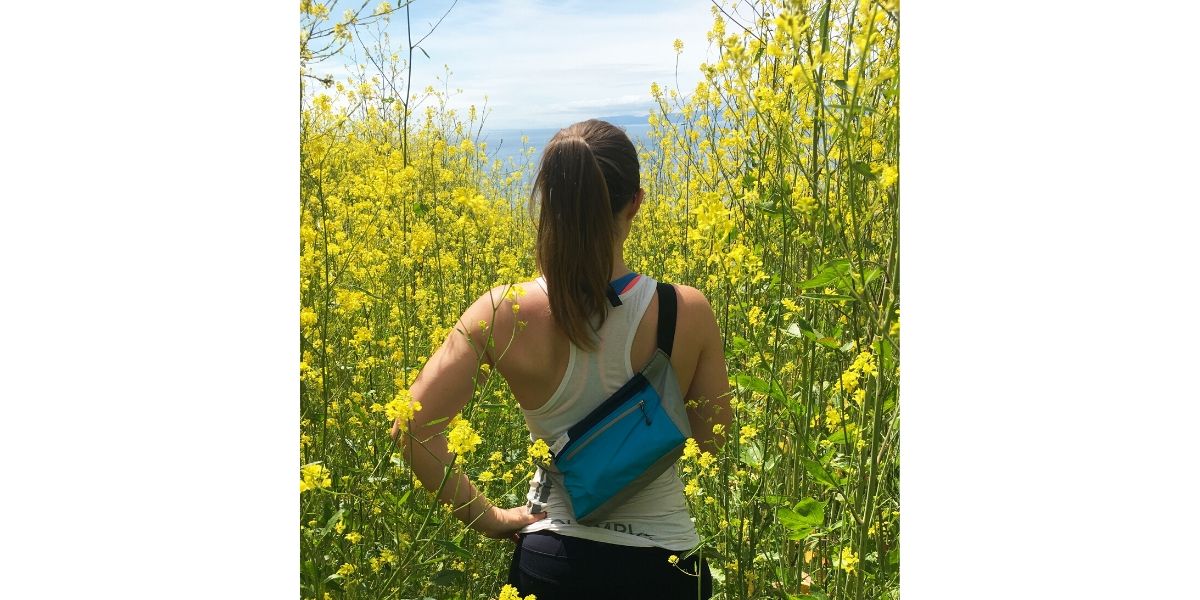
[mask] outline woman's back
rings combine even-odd
[[[508,346],[503,356],[497,356],[496,366],[511,384],[523,411],[532,439],[544,439],[550,444],[609,397],[649,361],[656,349],[658,296],[655,292],[657,282],[646,276],[630,274],[613,283],[621,304],[610,308],[595,337],[596,347],[589,352],[577,347],[553,327],[539,327],[539,320],[553,323],[546,311],[547,283],[541,278],[527,285],[526,295],[519,299],[511,345],[505,343],[508,326],[497,318],[498,346]],[[531,482],[527,498],[536,511],[544,510],[549,516],[521,530],[526,533],[547,530],[585,539],[634,546],[654,546],[679,551],[689,550],[699,542],[683,493],[683,486],[674,469],[669,469],[618,507],[601,522],[588,527],[577,523],[562,489],[552,485],[545,472],[539,469]],[[679,335],[673,345],[672,359],[686,375],[680,386],[689,384],[704,345],[692,335]],[[697,309],[692,291],[683,293],[691,297],[685,318],[681,309],[676,323],[689,323]],[[510,306],[501,306],[498,314],[514,315]],[[528,317],[526,327],[515,323]]]
[[[571,358],[573,346],[551,316],[546,288],[536,280],[517,285],[524,293],[506,294],[507,287],[494,288],[492,297],[497,306],[495,322],[491,328],[495,346],[488,351],[497,369],[508,383],[523,411],[537,412],[550,400],[563,381]],[[716,398],[726,376],[718,330],[708,302],[697,289],[676,284],[678,317],[671,363],[686,398]],[[653,356],[656,346],[656,325],[658,314],[658,297],[653,292],[653,280],[641,276],[629,293],[648,288],[646,303],[631,339],[626,356],[632,371],[640,370]],[[695,381],[702,358],[711,363],[720,363],[720,373]],[[711,388],[717,388],[715,393],[705,393]],[[574,352],[585,352],[576,347]]]

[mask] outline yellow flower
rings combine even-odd
[[[833,406],[826,406],[826,427],[831,432],[835,430],[842,421],[843,417],[842,413]]]
[[[304,307],[301,311],[300,316],[301,326],[310,326],[316,324],[318,317],[317,313],[311,307]]]
[[[758,306],[753,306],[747,313],[747,320],[751,326],[758,326],[762,321],[762,309]]]
[[[847,546],[841,550],[840,561],[840,567],[846,572],[851,574],[855,572],[859,559],[858,555],[855,553]]]
[[[327,488],[331,486],[332,482],[329,470],[319,463],[312,463],[301,467],[301,474],[300,489],[301,493],[312,489]]]
[[[692,459],[699,455],[700,451],[695,438],[687,438],[683,452],[683,458],[688,459]]]
[[[679,557],[676,555],[672,554],[667,558],[667,562],[672,565],[676,565],[679,561]]]
[[[866,390],[860,389],[853,393],[852,399],[856,405],[861,406],[865,400],[866,394]]]
[[[674,51],[678,54],[682,52],[684,47],[682,40],[678,38],[674,40],[673,45]]]
[[[345,535],[345,539],[352,544],[357,544],[362,538],[361,534],[357,532],[352,532]]]
[[[471,453],[482,441],[481,437],[474,431],[470,423],[460,415],[456,415],[450,424],[447,439],[447,447],[450,452],[460,455],[465,455]]]
[[[753,439],[757,434],[757,429],[750,425],[743,425],[740,431],[740,436],[742,440],[746,440]]]
[[[842,375],[840,379],[840,383],[842,390],[846,393],[852,392],[858,387],[860,375],[858,371],[852,370],[847,370]]]
[[[505,584],[501,590],[497,600],[522,600],[518,590],[509,584]],[[531,594],[524,597],[524,600],[536,600],[536,595]]]
[[[346,577],[354,573],[356,569],[354,565],[350,563],[345,563],[338,569],[337,574]]]
[[[543,462],[549,461],[550,457],[549,448],[543,439],[536,439],[528,450],[528,455],[531,460]]]
[[[898,178],[899,173],[897,168],[891,165],[887,165],[882,168],[879,181],[882,188],[889,188],[895,183]]]
[[[485,483],[495,480],[495,475],[491,471],[485,470],[478,475],[478,480]]]
[[[422,407],[419,401],[412,400],[411,395],[408,390],[398,390],[396,397],[384,407],[385,414],[389,420],[393,421],[400,420],[400,430],[407,431],[408,423],[414,416],[415,412],[420,411]]]

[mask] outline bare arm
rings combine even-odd
[[[686,288],[687,299],[697,306],[694,327],[699,332],[701,349],[696,370],[685,396],[689,421],[693,434],[701,450],[716,454],[725,442],[725,436],[714,434],[713,427],[720,424],[722,430],[728,427],[731,420],[731,412],[729,406],[729,385],[726,362],[720,332],[715,316],[707,299],[697,290]]]
[[[429,360],[410,389],[413,400],[422,406],[409,423],[393,423],[392,436],[401,446],[403,456],[426,489],[437,491],[439,500],[452,505],[456,518],[491,537],[503,537],[541,517],[517,514],[525,507],[503,510],[496,507],[474,487],[467,476],[456,467],[446,477],[446,468],[453,463],[455,455],[449,451],[445,430],[451,418],[458,414],[471,398],[480,362],[490,362],[484,352],[491,327],[485,330],[478,325],[480,321],[494,322],[493,298],[500,298],[491,292],[478,299],[462,316],[443,344]],[[442,486],[443,476],[447,482]]]

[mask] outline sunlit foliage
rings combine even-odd
[[[708,62],[695,89],[680,90],[646,82],[659,108],[651,115],[652,141],[641,150],[647,200],[625,250],[634,271],[703,289],[718,315],[735,392],[729,442],[717,456],[690,445],[678,467],[721,598],[888,598],[898,596],[899,541],[898,464],[899,295],[898,242],[898,8],[895,2],[768,2],[714,5]],[[401,103],[392,82],[364,74],[327,87],[307,76],[301,110],[300,341],[301,592],[305,598],[494,598],[500,595],[513,545],[478,536],[436,505],[402,460],[387,433],[395,416],[412,410],[406,389],[463,309],[491,286],[533,278],[532,223],[526,211],[528,166],[495,163],[479,137],[481,115],[448,110],[446,93],[424,88]],[[502,379],[480,372],[474,397],[453,424],[465,452],[458,459],[480,489],[501,506],[521,504],[533,463],[523,419]],[[311,3],[303,19],[330,18]]]

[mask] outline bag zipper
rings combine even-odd
[[[641,409],[648,425],[650,421],[645,409],[645,400],[640,400],[638,404],[630,407],[624,411],[608,423],[596,431],[568,454],[564,458],[569,460],[598,437],[609,428],[613,426],[634,411]]]

